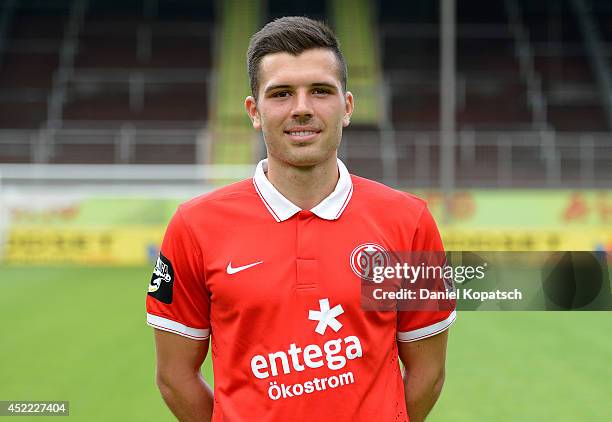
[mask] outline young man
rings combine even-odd
[[[361,277],[358,261],[368,251],[440,251],[442,247],[436,225],[422,200],[350,174],[336,155],[344,127],[349,125],[354,99],[346,89],[346,66],[334,34],[324,24],[297,16],[272,21],[252,37],[248,52],[248,67],[252,93],[244,102],[255,129],[263,132],[268,158],[259,163],[253,178],[220,189],[182,204],[168,226],[147,298],[147,322],[155,328],[157,352],[157,383],[168,406],[180,421],[385,421],[422,421],[435,403],[443,385],[447,329],[456,316],[454,310],[435,312],[398,312],[364,311],[360,300]],[[214,369],[214,396],[199,370],[209,350],[209,335]],[[407,369],[402,379],[398,356]]]

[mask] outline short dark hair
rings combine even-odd
[[[263,57],[269,54],[285,52],[296,56],[309,49],[322,48],[331,50],[337,58],[338,64],[338,75],[341,82],[343,91],[346,92],[347,74],[347,66],[339,47],[339,43],[333,31],[323,22],[300,16],[279,18],[267,24],[251,37],[247,54],[247,65],[251,91],[253,96],[257,99],[259,84],[259,65]]]

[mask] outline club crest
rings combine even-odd
[[[353,250],[350,256],[350,264],[351,268],[356,275],[362,279],[370,281],[373,281],[374,272],[374,268],[379,267],[385,267],[389,265],[390,259],[388,252],[380,245],[373,243],[366,243],[358,246]]]

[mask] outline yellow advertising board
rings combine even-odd
[[[450,227],[439,227],[446,250],[453,251],[595,251],[612,250],[612,230],[555,230],[473,229],[458,229]]]
[[[469,190],[446,197],[439,192],[416,192],[424,199],[438,222],[446,250],[454,251],[612,251],[612,191],[498,190]],[[154,261],[167,223],[180,200],[174,199],[83,197],[58,199],[54,196],[46,201],[25,197],[13,203],[5,203],[8,220],[4,234],[5,243],[2,248],[2,262],[20,264],[138,265]]]
[[[10,231],[8,242],[5,249],[4,262],[16,264],[53,263],[62,263],[92,265],[140,265],[152,261],[156,256],[165,227],[152,227],[84,228],[65,227],[44,228],[15,228]],[[583,231],[533,230],[495,230],[473,229],[469,230],[440,227],[446,250],[452,251],[583,251],[604,250],[612,245],[612,231],[590,230]]]
[[[21,227],[10,230],[4,252],[4,262],[14,264],[64,263],[90,265],[141,265],[151,261],[156,256],[165,227],[153,227],[80,228],[70,227],[63,227],[44,228],[37,227],[27,228]]]

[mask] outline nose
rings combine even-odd
[[[311,102],[307,92],[302,91],[298,91],[294,97],[294,106],[292,112],[292,116],[295,118],[309,118],[313,116],[313,111]]]

